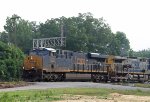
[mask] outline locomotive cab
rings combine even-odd
[[[37,48],[39,49],[35,49],[31,51],[30,51],[29,55],[25,58],[23,68],[23,77],[26,79],[42,79],[43,73],[44,70],[45,72],[51,70],[51,71],[53,70],[55,66],[56,50],[51,48]]]

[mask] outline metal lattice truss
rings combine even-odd
[[[33,50],[35,48],[44,47],[48,48],[52,47],[56,47],[60,46],[58,47],[65,46],[66,46],[66,37],[53,37],[51,38],[45,38],[37,39],[33,39]]]

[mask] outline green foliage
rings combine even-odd
[[[150,58],[150,49],[145,49],[147,50],[135,51],[133,52],[133,56],[138,57],[145,57]]]
[[[124,56],[128,56],[129,50],[130,48],[129,41],[126,37],[125,33],[121,32],[116,32],[115,37],[115,41],[116,47],[115,51],[116,51],[118,55]]]
[[[3,42],[7,42],[12,43],[17,46],[25,52],[30,50],[32,47],[32,41],[34,37],[35,39],[38,34],[39,36],[39,33],[37,31],[37,27],[38,27],[35,22],[30,22],[26,20],[23,19],[17,15],[13,14],[15,15],[12,15],[12,17],[7,17],[6,22],[6,26],[5,24],[4,28],[7,33],[2,35],[5,36],[2,38],[1,38]],[[7,37],[7,40],[4,40],[6,39]],[[5,37],[5,39],[3,38]]]
[[[129,49],[128,56],[130,57],[134,57],[134,51],[131,49]]]
[[[99,18],[99,19],[93,17],[91,13],[85,13],[83,14],[79,13],[78,17],[71,17],[67,18],[63,17],[54,19],[48,20],[44,23],[41,23],[39,29],[40,34],[41,32],[41,38],[44,37],[56,37],[60,36],[60,31],[61,27],[59,26],[63,25],[63,29],[65,37],[67,38],[66,43],[66,49],[71,50],[79,51],[92,52],[98,52],[104,54],[110,54],[117,55],[121,55],[121,48],[124,48],[125,54],[123,55],[128,55],[126,54],[130,47],[129,45],[129,41],[128,40],[123,32],[118,32],[115,34],[113,34],[108,24],[106,24],[104,19],[103,18]]]
[[[146,88],[150,88],[150,84],[147,84],[137,83],[133,85],[136,87],[141,87]]]
[[[8,43],[8,32],[7,34],[4,30],[1,34],[0,32],[0,40],[5,43]]]
[[[5,81],[8,80],[6,81],[19,80],[21,77],[21,68],[22,70],[21,66],[23,61],[23,56],[24,58],[22,51],[18,48],[12,45],[8,45],[4,43],[0,42],[0,79],[1,81]]]
[[[5,32],[2,32],[1,37],[2,42],[7,42],[15,44],[17,46],[25,52],[29,51],[32,47],[32,39],[37,38],[45,38],[56,37],[60,37],[62,24],[63,25],[63,29],[64,35],[66,38],[66,45],[65,49],[76,51],[93,52],[98,52],[102,54],[107,54],[120,55],[127,56],[127,53],[130,48],[129,42],[125,35],[126,34],[122,32],[118,32],[115,34],[112,32],[110,27],[105,21],[103,18],[94,18],[92,14],[90,13],[79,13],[77,17],[67,17],[69,18],[64,17],[48,19],[45,23],[41,23],[38,25],[34,22],[30,22],[26,20],[23,19],[17,15],[12,15],[12,17],[7,17],[6,21],[6,25],[4,26]]]

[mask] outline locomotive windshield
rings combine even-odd
[[[37,55],[37,51],[34,50],[30,52],[30,55]]]
[[[42,51],[44,50],[38,52],[39,57],[40,56],[44,56],[50,54],[48,52],[50,51]]]
[[[44,56],[49,54],[49,51],[45,50],[34,50],[30,52],[30,55],[33,55]]]

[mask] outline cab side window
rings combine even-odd
[[[51,56],[51,52],[49,50],[49,56]]]
[[[53,52],[49,51],[49,56],[55,56],[55,52]]]

